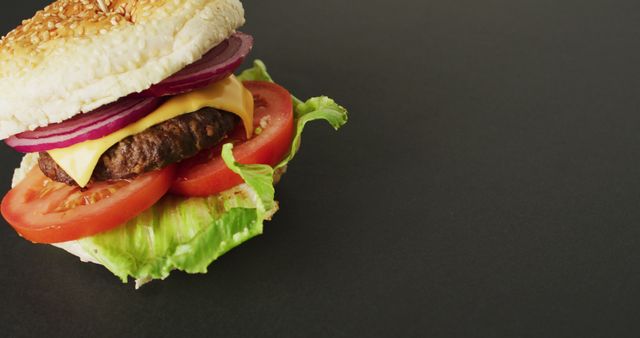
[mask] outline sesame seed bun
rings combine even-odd
[[[244,23],[244,10],[239,0],[58,0],[37,13],[0,40],[0,140],[14,134],[68,119],[82,112],[87,112],[132,93],[144,90],[168,77],[196,60],[225,39]]]

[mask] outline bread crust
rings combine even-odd
[[[58,0],[37,13],[0,40],[0,139],[28,130],[65,120],[83,112],[87,112],[129,94],[147,89],[200,58],[210,49],[224,40],[244,23],[244,11],[240,0],[103,0]]]

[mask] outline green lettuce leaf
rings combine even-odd
[[[252,237],[262,233],[262,221],[265,217],[265,212],[255,202],[255,197],[250,189],[244,185],[243,189],[238,188],[230,192],[204,198],[189,198],[167,195],[158,203],[125,225],[105,233],[79,240],[83,249],[96,260],[125,282],[131,276],[140,281],[166,278],[172,270],[177,269],[192,273],[205,273],[208,265],[219,256]]]
[[[268,74],[266,66],[263,61],[258,59],[254,60],[253,67],[249,68],[245,70],[239,75],[236,77],[241,81],[259,81],[274,82],[271,76]]]
[[[302,131],[307,123],[314,120],[325,120],[336,129],[347,123],[347,111],[328,97],[320,96],[302,102],[294,97],[294,108],[296,129],[289,154],[275,168],[265,165],[246,165],[235,162],[232,151],[233,147],[230,143],[223,146],[222,157],[229,168],[243,178],[244,184],[219,194],[203,198],[189,198],[167,195],[155,205],[124,225],[108,232],[77,241],[85,252],[125,282],[131,277],[137,280],[137,285],[156,279],[164,279],[174,270],[181,270],[190,273],[205,273],[209,265],[220,256],[249,239],[262,233],[264,220],[269,220],[279,207],[274,198],[274,173],[283,168],[293,159],[300,146]],[[257,59],[252,67],[238,76],[242,80],[273,81],[262,62]]]

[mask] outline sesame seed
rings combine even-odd
[[[102,10],[104,13],[108,13],[108,10],[107,3],[110,1],[106,0],[97,0],[98,5],[101,11]]]
[[[133,24],[133,29],[143,29],[134,23],[141,18],[158,15],[167,13],[154,14],[155,8],[165,6],[166,3],[183,3],[184,0],[79,0],[57,0],[48,5],[44,9],[39,11],[30,19],[23,20],[21,25],[0,39],[0,52],[9,53],[5,55],[13,55],[14,49],[24,50],[24,52],[37,51],[41,52],[43,42],[67,38],[75,41],[79,41],[88,36],[109,34],[111,27]],[[187,1],[184,6],[194,6]]]

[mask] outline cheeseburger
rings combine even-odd
[[[34,243],[52,244],[80,257],[82,261],[101,264],[126,283],[132,277],[138,286],[155,279],[164,279],[174,270],[203,274],[212,261],[239,244],[263,232],[263,220],[270,220],[279,205],[274,199],[274,187],[299,149],[303,127],[311,120],[325,120],[337,129],[347,122],[347,110],[323,95],[302,101],[274,82],[258,59],[249,70],[235,72],[253,47],[253,36],[236,30],[244,24],[244,10],[239,0],[57,0],[0,39],[0,140],[25,155],[19,168],[15,170],[11,190],[2,198],[1,214],[20,236]]]

